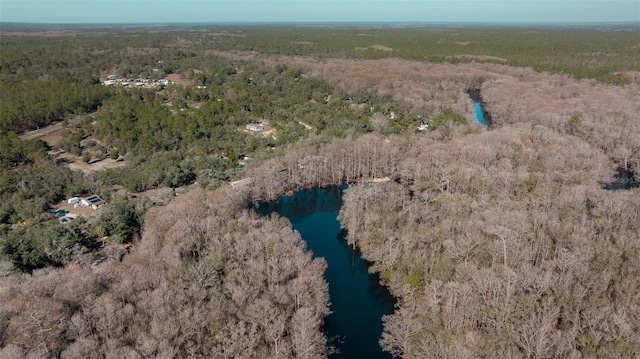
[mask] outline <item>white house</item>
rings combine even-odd
[[[91,195],[87,197],[85,197],[80,199],[80,203],[84,206],[90,206],[95,210],[99,209],[102,206],[107,203],[105,201],[96,195]]]
[[[246,127],[247,130],[252,131],[259,132],[264,130],[264,125],[262,124],[247,124]]]

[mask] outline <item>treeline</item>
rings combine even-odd
[[[101,211],[100,216],[80,217],[64,225],[53,219],[44,210],[49,207],[46,203],[38,207],[34,204],[25,203],[25,207],[34,211],[27,214],[34,216],[27,221],[11,225],[6,224],[6,217],[0,225],[0,257],[4,263],[21,272],[29,273],[42,268],[52,267],[61,268],[73,263],[89,263],[99,256],[105,246],[114,245],[129,245],[133,242],[138,240],[144,223],[144,215],[152,204],[148,201],[114,198],[112,203]],[[12,216],[23,214],[24,209],[20,209],[17,214],[9,213],[9,220],[13,220]]]
[[[416,143],[408,140],[404,137],[413,138],[413,135],[383,137],[378,133],[364,135],[354,139],[337,139],[320,135],[309,137],[284,149],[276,149],[275,156],[259,163],[249,164],[244,174],[253,181],[246,189],[249,199],[256,203],[271,201],[284,193],[305,188],[361,182],[369,182],[379,180],[388,181],[400,171],[399,158],[414,154]],[[433,141],[446,143],[453,139],[459,139],[472,133],[479,132],[479,128],[472,129],[467,122],[456,121],[455,117],[449,121],[441,121],[423,136]]]
[[[39,270],[30,275],[18,274],[7,276],[5,267],[1,278],[0,323],[0,356],[13,358],[34,357],[89,358],[142,356],[163,357],[254,358],[259,357],[292,358],[326,358],[326,339],[320,329],[328,311],[328,290],[323,278],[325,263],[320,259],[313,259],[287,221],[275,216],[264,218],[246,210],[241,197],[227,191],[207,192],[199,190],[190,193],[165,207],[155,209],[147,216],[145,232],[132,253],[124,257],[115,253],[94,267],[84,264],[75,264],[65,270]]]
[[[237,28],[244,36],[220,36],[213,40],[217,47],[222,49],[252,51],[269,54],[298,55],[329,58],[371,59],[394,58],[435,63],[501,63],[518,67],[530,67],[540,72],[545,71],[569,74],[577,78],[592,78],[604,82],[626,85],[630,81],[620,71],[639,71],[635,47],[639,31],[632,26],[611,27],[606,29],[591,27],[560,28],[556,27],[431,27],[379,28],[356,27],[332,28],[280,27],[257,27]]]

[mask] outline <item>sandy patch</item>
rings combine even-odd
[[[50,132],[45,135],[43,135],[40,139],[46,142],[49,146],[54,147],[55,147],[59,144],[63,137],[64,129],[65,128],[60,128],[56,130],[51,132]]]
[[[629,79],[633,82],[638,83],[640,83],[640,71],[625,71],[627,72],[622,72],[621,74]]]
[[[188,80],[183,77],[182,75],[173,73],[174,74],[168,74],[166,78],[171,81],[178,85],[187,86],[192,86],[194,85],[193,81]]]
[[[66,200],[65,200],[51,207],[56,209],[63,210],[67,212],[67,217],[74,218],[80,216],[88,217],[94,214],[100,210],[94,210],[90,207],[86,206],[81,206],[75,209],[73,204],[68,204]]]
[[[371,49],[379,51],[388,52],[394,51],[393,50],[393,48],[381,45],[371,45],[367,47],[356,47],[355,50],[358,51],[364,51],[368,49]]]
[[[115,168],[119,168],[125,166],[126,162],[122,160],[114,160],[110,158],[106,158],[99,160],[93,160],[88,163],[84,162],[81,157],[64,151],[59,150],[57,151],[51,151],[50,154],[56,163],[67,166],[74,171],[79,171],[86,175],[99,170]]]
[[[69,163],[69,167],[71,170],[80,171],[85,175],[99,170],[117,168],[124,167],[127,163],[124,161],[119,161],[108,158],[100,160],[91,161],[90,163],[85,163],[80,157],[80,160]]]
[[[377,44],[375,45],[368,46],[371,48],[376,50],[388,52],[393,51],[393,48],[387,47],[388,46],[378,45]]]
[[[295,42],[291,42],[291,44],[301,45],[310,46],[315,45],[315,42],[307,41],[293,41]]]
[[[486,55],[478,55],[462,54],[460,55],[456,55],[451,57],[458,58],[463,58],[474,59],[483,61],[492,60],[496,61],[505,62],[509,60],[504,58],[494,56]]]

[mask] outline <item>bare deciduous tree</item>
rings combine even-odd
[[[380,340],[380,344],[383,349],[391,354],[395,357],[412,357],[411,352],[411,347],[410,343],[411,339],[423,329],[423,325],[417,315],[404,307],[400,307],[393,315],[383,316],[384,332]]]
[[[323,334],[319,331],[319,325],[321,322],[320,316],[310,308],[304,307],[297,310],[294,315],[291,325],[290,332],[292,339],[292,346],[295,358],[304,359],[313,359],[326,357],[326,339]]]

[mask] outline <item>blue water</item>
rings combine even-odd
[[[486,122],[484,118],[482,108],[480,103],[478,102],[473,102],[475,116],[477,121],[480,125],[481,127],[486,128],[487,126]]]
[[[276,212],[290,220],[294,229],[298,231],[315,257],[324,257],[328,265],[325,277],[329,285],[329,291],[332,313],[326,318],[325,329],[329,344],[336,348],[338,352],[330,355],[331,359],[354,358],[392,358],[389,354],[382,351],[378,344],[382,331],[381,317],[393,311],[394,299],[385,288],[379,285],[377,276],[368,274],[367,266],[358,251],[354,251],[346,242],[337,217],[342,201],[342,187],[331,187],[324,189],[320,188],[300,191],[289,197],[283,196],[277,202],[259,208],[258,212],[265,214]]]

